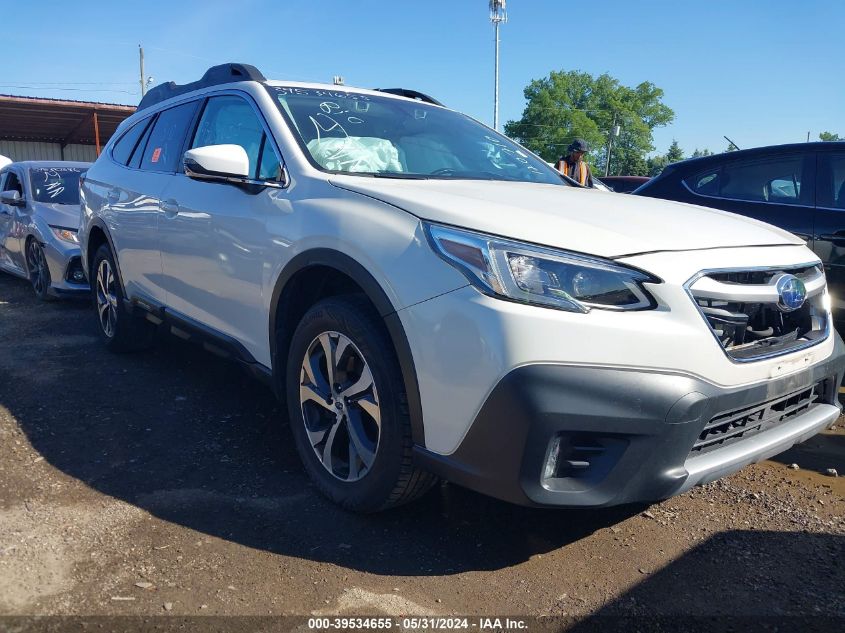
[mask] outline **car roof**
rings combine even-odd
[[[262,83],[270,87],[308,89],[339,93],[352,93],[378,97],[384,97],[415,101],[443,107],[445,106],[428,95],[409,89],[372,89],[343,85],[338,85],[310,82],[275,80],[269,80]]]
[[[689,167],[696,168],[700,166],[705,167],[711,163],[718,163],[728,160],[802,151],[845,151],[845,142],[826,142],[817,141],[812,142],[772,145],[745,149],[699,157],[690,158],[667,165],[663,173]]]
[[[217,90],[248,82],[271,87],[288,87],[338,93],[357,93],[375,96],[389,96],[396,98],[428,103],[433,105],[442,106],[436,99],[415,90],[403,88],[378,88],[370,90],[342,85],[300,82],[268,81],[262,73],[252,65],[240,63],[226,63],[209,68],[199,80],[179,85],[172,82],[165,82],[150,89],[143,97],[137,107],[136,114],[149,108],[171,103],[178,97],[200,95],[211,89]]]

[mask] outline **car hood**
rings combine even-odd
[[[331,176],[332,185],[386,202],[424,219],[543,245],[607,257],[613,257],[650,252],[691,250],[726,247],[804,244],[800,238],[776,227],[735,214],[677,202],[547,184],[495,181],[382,179],[352,176]]]
[[[52,226],[59,226],[64,228],[79,229],[81,208],[79,205],[70,205],[39,202],[33,202],[32,205],[34,213],[42,218],[46,223]]]

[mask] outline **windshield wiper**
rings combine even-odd
[[[402,179],[407,179],[422,180],[428,177],[424,175],[395,172],[347,172],[351,175],[365,175],[377,178]]]
[[[469,171],[448,170],[443,169],[440,173],[435,173],[427,177],[446,180],[490,180],[513,181],[520,181],[519,179],[501,174],[485,171]]]

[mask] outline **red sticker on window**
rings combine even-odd
[[[162,149],[159,147],[154,150],[151,158],[151,162],[153,163],[157,163],[160,157]]]

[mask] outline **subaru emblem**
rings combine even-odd
[[[776,288],[779,297],[778,304],[779,309],[784,312],[791,312],[797,310],[803,305],[806,298],[806,289],[804,283],[798,278],[790,274],[784,274],[777,279]]]

